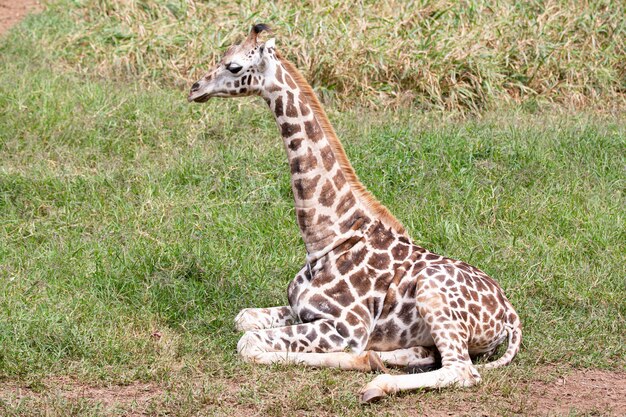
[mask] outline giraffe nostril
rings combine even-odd
[[[196,82],[192,85],[191,90],[194,91],[198,90],[200,86],[198,82]]]

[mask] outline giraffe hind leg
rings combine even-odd
[[[387,395],[406,390],[412,390],[422,388],[440,388],[452,385],[466,387],[471,386],[480,382],[480,376],[476,368],[472,363],[469,355],[467,327],[457,318],[446,312],[445,303],[440,293],[434,291],[418,295],[417,299],[419,312],[426,322],[431,323],[431,335],[441,356],[442,367],[436,370],[417,374],[399,375],[379,375],[362,389],[360,398],[362,402],[373,402]]]
[[[435,347],[428,347],[418,346],[416,347],[399,349],[392,351],[378,351],[376,352],[385,365],[393,367],[404,368],[406,373],[416,373],[425,372],[437,369],[441,367],[441,359],[439,353]]]
[[[410,364],[405,367],[405,372],[409,374],[423,373],[432,371],[442,368],[442,363],[441,356],[436,348],[432,346],[432,353],[429,358],[429,362],[425,361],[421,363],[414,363]]]
[[[460,340],[450,335],[439,335],[435,339],[442,354],[440,358],[442,366],[438,369],[421,371],[423,373],[414,373],[402,375],[379,375],[362,389],[360,393],[360,402],[365,403],[374,402],[390,394],[394,394],[401,391],[424,388],[433,389],[454,385],[468,387],[479,383],[481,379],[477,369],[472,363],[464,343],[447,343],[446,340]],[[434,361],[431,366],[437,366]]]
[[[383,374],[378,376],[364,387],[360,393],[360,402],[365,403],[374,402],[390,394],[394,394],[401,391],[418,389],[423,388],[440,388],[452,385],[467,387],[477,384],[480,380],[480,376],[474,367],[470,364],[460,364],[445,366],[436,370],[419,374],[411,374],[397,375]]]

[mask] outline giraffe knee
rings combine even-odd
[[[237,347],[238,354],[243,358],[247,360],[253,360],[263,351],[260,348],[259,343],[260,341],[257,335],[252,331],[246,331],[243,335],[238,342]]]
[[[245,308],[239,312],[235,318],[235,326],[236,330],[241,331],[255,330],[262,329],[262,327],[259,322],[259,319],[257,315],[253,310],[249,308]]]

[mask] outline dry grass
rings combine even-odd
[[[279,46],[289,59],[293,60],[326,101],[331,100],[343,106],[362,105],[417,106],[442,110],[481,111],[496,104],[526,102],[530,107],[549,102],[575,108],[598,105],[606,109],[624,108],[626,87],[626,31],[624,2],[607,1],[530,1],[526,2],[465,0],[461,2],[440,0],[369,2],[284,1],[279,3],[254,1],[237,2],[221,0],[209,2],[173,0],[138,1],[84,0],[74,2],[55,0],[49,5],[59,13],[72,15],[75,22],[68,37],[48,39],[49,44],[69,66],[102,76],[149,80],[185,85],[198,77],[223,49],[242,36],[252,23],[262,21],[274,26]]]

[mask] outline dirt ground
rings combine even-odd
[[[163,390],[155,384],[143,383],[134,383],[126,385],[93,386],[65,377],[59,377],[45,380],[33,385],[24,385],[11,382],[0,383],[0,405],[3,401],[10,407],[15,407],[26,400],[31,400],[35,402],[52,402],[56,399],[61,399],[70,403],[87,402],[93,404],[99,404],[105,415],[109,415],[113,410],[121,412],[125,416],[131,417],[148,415],[150,404],[164,394]],[[44,405],[44,409],[50,408]],[[115,415],[120,415],[116,411]]]
[[[626,416],[626,372],[616,372],[590,369],[586,370],[563,370],[555,372],[555,368],[543,366],[532,373],[538,377],[510,387],[515,395],[507,395],[482,385],[477,389],[458,389],[450,395],[434,392],[426,398],[427,393],[411,393],[388,399],[386,410],[391,415],[421,415],[433,417],[456,416],[496,416],[503,415],[544,416],[570,416],[574,415],[607,416]],[[66,377],[45,379],[34,386],[26,386],[11,382],[0,383],[0,402],[4,401],[8,405],[15,405],[28,398],[36,402],[59,398],[71,402],[86,401],[100,406],[104,412],[116,410],[115,415],[121,412],[126,416],[145,416],[168,395],[167,390],[154,383],[133,383],[126,385],[91,386]],[[238,410],[242,405],[234,401],[232,415],[246,415],[255,414],[254,410]],[[236,399],[241,386],[235,384],[230,395]],[[544,375],[553,375],[546,379]]]
[[[626,416],[626,373],[592,369],[559,371],[553,367],[538,367],[533,374],[538,378],[511,385],[510,390],[518,394],[507,396],[501,392],[494,391],[484,386],[475,391],[459,389],[455,394],[457,398],[454,403],[448,399],[440,403],[436,396],[429,398],[429,404],[423,406],[424,415],[432,417],[455,416],[496,416],[503,415],[538,416]],[[543,378],[544,375],[554,375],[558,377]]]
[[[40,2],[35,0],[0,0],[0,36],[4,33],[19,21],[31,11],[36,11],[41,9]]]
[[[558,379],[553,384],[543,383],[536,384],[531,390],[538,410],[550,410],[554,413],[560,413],[567,414],[570,408],[589,413],[597,411],[601,414],[608,413],[613,413],[617,415],[626,415],[626,373],[614,373],[598,370],[582,370]]]

